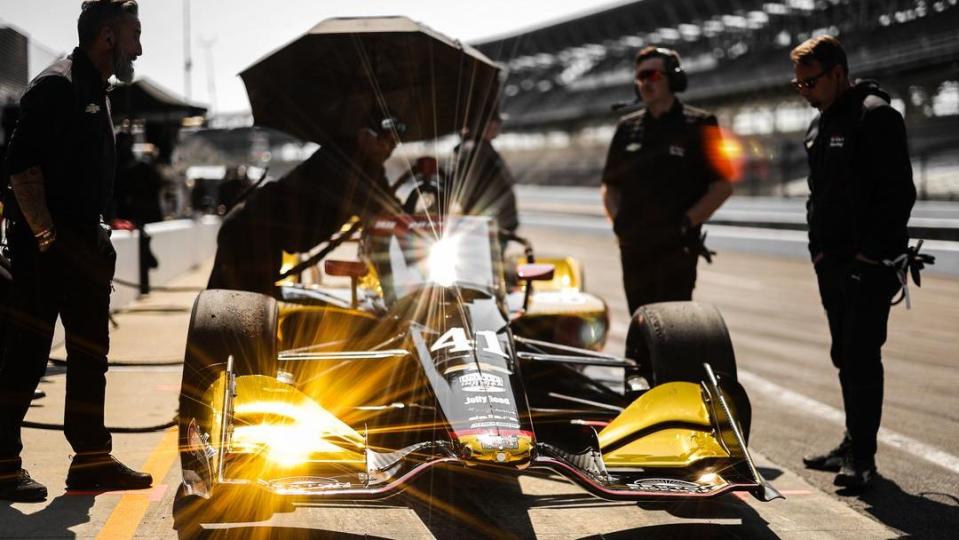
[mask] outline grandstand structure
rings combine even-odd
[[[721,125],[742,140],[747,156],[744,178],[751,192],[780,192],[787,181],[805,176],[805,158],[799,139],[815,112],[789,87],[793,69],[788,57],[791,48],[811,36],[828,33],[840,38],[848,52],[852,78],[874,78],[893,95],[893,105],[904,113],[916,162],[919,187],[928,191],[928,173],[943,163],[959,173],[959,2],[950,0],[642,0],[616,5],[590,14],[474,44],[479,50],[508,68],[502,91],[504,110],[509,114],[501,146],[525,182],[597,184],[618,113],[611,110],[612,103],[633,101],[634,54],[646,44],[677,49],[691,81],[683,101],[718,113]],[[958,180],[955,185],[931,186],[946,196],[959,194]]]

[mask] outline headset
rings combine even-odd
[[[671,49],[657,47],[654,53],[650,54],[648,58],[663,58],[664,69],[671,92],[676,93],[682,92],[686,90],[688,85],[688,78],[680,63],[680,59],[678,53]],[[634,90],[639,98],[639,88],[634,84]]]

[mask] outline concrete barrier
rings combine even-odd
[[[196,267],[215,254],[217,233],[220,219],[210,216],[206,216],[198,220],[177,220],[154,223],[146,225],[146,232],[151,236],[151,249],[159,263],[158,267],[150,271],[150,284],[154,286],[162,286],[178,276]],[[117,252],[117,263],[115,278],[126,282],[139,283],[139,255],[138,251],[139,231],[114,231],[111,239]],[[121,309],[137,298],[139,290],[132,287],[116,284],[111,299],[111,310]]]

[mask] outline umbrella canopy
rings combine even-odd
[[[475,129],[488,119],[497,97],[500,83],[498,66],[478,51],[405,17],[377,17],[373,18],[336,18],[324,20],[307,33],[255,63],[240,74],[246,86],[256,124],[281,130],[302,139],[322,142],[353,137],[359,128],[388,113],[398,117],[407,125],[404,141],[431,139],[468,127]]]
[[[130,84],[120,84],[113,88],[110,93],[112,115],[114,119],[129,118],[143,119],[148,121],[173,122],[178,124],[182,119],[188,117],[205,115],[206,111],[204,107],[185,101],[146,78],[142,78]]]

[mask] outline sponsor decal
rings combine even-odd
[[[649,478],[637,480],[631,483],[627,484],[627,488],[640,491],[648,491],[668,493],[707,493],[714,489],[715,486],[707,485],[701,485],[691,482],[681,480],[664,478]]]
[[[510,406],[510,401],[508,398],[493,396],[478,395],[476,396],[467,396],[464,405],[484,404],[496,404]]]
[[[478,436],[482,450],[517,450],[519,447],[519,438],[515,435],[502,436],[497,435]]]
[[[492,331],[477,331],[473,340],[468,339],[465,329],[461,327],[453,327],[448,330],[433,343],[430,348],[431,353],[444,349],[449,349],[450,353],[465,352],[471,352],[478,350],[506,358],[509,357],[504,351],[496,333]],[[478,348],[478,343],[481,339],[484,343],[484,346]]]
[[[480,362],[476,363],[471,363],[455,365],[444,369],[442,374],[447,375],[453,373],[463,371],[475,371],[479,370],[488,371],[494,371],[508,375],[512,375],[512,371],[504,367],[494,365],[484,362]]]
[[[494,421],[488,421],[486,422],[479,422],[468,426],[472,429],[481,428],[496,428],[519,429],[519,423],[510,422]]]
[[[839,135],[834,135],[830,137],[829,144],[829,148],[844,148],[844,137]]]
[[[505,392],[503,378],[497,375],[482,373],[469,373],[458,377],[459,384],[464,392]]]

